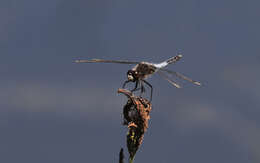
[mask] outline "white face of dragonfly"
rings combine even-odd
[[[128,74],[127,77],[129,81],[133,81],[134,79],[133,75],[132,74]]]

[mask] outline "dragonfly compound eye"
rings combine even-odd
[[[129,81],[134,81],[134,78],[132,74],[128,74],[127,77]]]
[[[135,80],[134,73],[132,70],[129,70],[127,73],[127,77],[129,81],[134,81]]]

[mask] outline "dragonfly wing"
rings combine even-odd
[[[141,62],[124,61],[122,60],[108,60],[98,59],[94,59],[88,60],[81,59],[73,61],[76,63],[112,63],[127,64],[137,64]]]
[[[169,82],[171,84],[177,88],[181,88],[182,87],[167,76],[167,75],[160,71],[156,72],[163,78]]]
[[[200,86],[202,84],[200,82],[196,81],[193,80],[185,76],[184,75],[174,71],[166,69],[160,69],[158,70],[163,71],[176,76],[184,80],[186,80],[192,83]]]

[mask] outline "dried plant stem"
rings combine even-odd
[[[123,148],[121,148],[119,155],[119,163],[124,163],[124,160],[123,162],[124,158]]]
[[[129,159],[129,163],[133,163],[134,159],[134,157],[130,157]]]

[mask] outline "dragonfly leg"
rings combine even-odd
[[[139,82],[138,79],[135,83],[135,88],[130,91],[133,92],[139,90],[139,87],[137,90],[138,84],[139,86]]]
[[[125,81],[122,88],[125,88],[126,84],[130,82],[128,79],[127,81]]]
[[[140,82],[141,85],[140,90],[141,88],[140,96],[141,98],[144,92],[145,92],[145,88],[142,80]]]
[[[148,85],[151,89],[150,102],[152,101],[153,89],[152,85],[148,82],[144,80],[143,81],[144,83]]]

